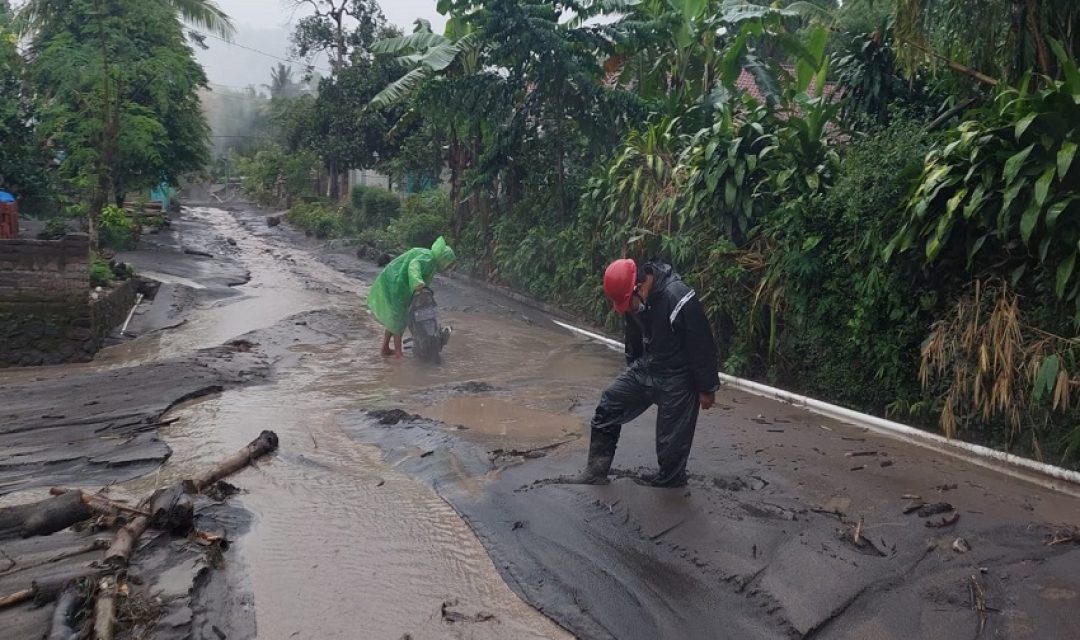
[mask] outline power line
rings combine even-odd
[[[214,34],[205,32],[194,28],[188,28],[193,32],[197,33],[205,37],[209,37],[231,46],[237,47],[278,61],[287,63],[291,65],[295,64],[300,65],[326,73],[333,73],[330,69],[325,68],[295,60],[286,59],[276,55],[223,38]]]

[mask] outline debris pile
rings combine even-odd
[[[137,625],[145,631],[158,617],[153,600],[137,590],[143,579],[128,571],[143,535],[150,530],[188,541],[206,550],[213,566],[228,547],[224,536],[196,529],[195,496],[205,493],[225,497],[235,492],[235,487],[220,481],[278,449],[278,437],[271,431],[263,431],[255,440],[215,466],[191,478],[157,490],[134,506],[99,494],[53,487],[50,498],[35,503],[0,509],[0,541],[6,542],[0,556],[0,612],[20,607],[43,609],[52,603],[53,611],[27,617],[13,637],[30,634],[40,637],[106,640],[131,634]],[[27,628],[26,619],[49,625],[47,630]]]

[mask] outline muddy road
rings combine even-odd
[[[24,399],[8,418],[33,427],[95,407],[103,423],[127,437],[61,447],[44,435],[29,441],[25,429],[0,430],[0,504],[26,500],[58,482],[96,486],[115,481],[117,491],[138,495],[237,449],[265,428],[278,432],[281,453],[234,479],[242,490],[225,588],[200,595],[199,616],[231,621],[228,637],[291,638],[793,638],[1074,638],[1080,628],[1080,547],[1074,542],[1050,543],[1080,523],[1080,502],[904,443],[896,442],[780,404],[722,389],[717,408],[701,416],[686,490],[651,489],[633,481],[653,465],[652,411],[625,428],[615,462],[618,478],[606,487],[571,486],[551,481],[580,467],[585,457],[589,415],[600,392],[621,367],[621,356],[557,328],[543,313],[457,279],[438,278],[435,295],[454,333],[440,366],[378,357],[378,328],[364,309],[363,296],[378,270],[345,248],[326,247],[285,226],[267,227],[263,211],[189,207],[173,229],[125,258],[163,282],[154,300],[141,306],[129,331],[140,336],[110,348],[92,365],[0,373],[0,393]],[[136,413],[158,426],[128,438],[121,416]],[[950,504],[945,514],[904,513],[918,502]],[[190,637],[208,637],[213,625],[176,625]]]

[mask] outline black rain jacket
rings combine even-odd
[[[688,375],[694,391],[701,393],[715,392],[719,387],[717,372],[717,349],[708,321],[694,290],[681,280],[670,265],[652,262],[655,273],[654,284],[642,311],[638,313],[630,312],[625,314],[625,351],[628,364],[640,363],[648,372],[658,376]]]

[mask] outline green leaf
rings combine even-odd
[[[393,54],[398,55],[410,51],[416,52],[425,51],[430,48],[441,45],[449,45],[450,41],[442,35],[422,31],[412,34],[380,40],[371,45],[371,52],[378,54]]]
[[[1012,271],[1010,275],[1011,284],[1015,287],[1018,283],[1026,271],[1027,267],[1025,264],[1022,264]]]
[[[810,236],[805,239],[802,246],[802,251],[805,252],[809,251],[815,248],[821,242],[822,238],[821,236],[815,236]]]
[[[1034,147],[1034,145],[1030,145],[1010,158],[1005,162],[1003,173],[1004,180],[1007,184],[1011,184],[1018,174],[1023,164]]]
[[[1072,275],[1075,263],[1076,253],[1073,252],[1059,264],[1056,275],[1055,293],[1059,300],[1064,296],[1065,289]]]
[[[1050,206],[1047,213],[1046,222],[1048,230],[1053,231],[1057,219],[1069,203],[1066,201],[1059,201]]]
[[[1070,140],[1066,140],[1063,144],[1057,155],[1058,178],[1064,180],[1069,170],[1077,150],[1077,144]]]
[[[737,195],[737,188],[733,181],[730,179],[726,181],[725,190],[725,205],[730,211],[734,206]]]
[[[685,20],[692,20],[701,15],[707,5],[707,0],[667,0],[671,7],[680,12],[680,13]]]
[[[1046,201],[1052,181],[1056,173],[1056,167],[1050,165],[1036,182],[1034,195],[1036,204],[1041,207]]]
[[[987,197],[987,193],[984,185],[980,184],[975,189],[971,197],[964,206],[963,215],[965,219],[970,219],[981,208]]]
[[[955,221],[955,217],[951,215],[943,215],[939,221],[936,229],[934,235],[928,243],[926,249],[926,256],[928,261],[934,261],[945,246]]]
[[[1056,383],[1060,366],[1059,360],[1057,355],[1051,355],[1044,359],[1037,373],[1033,393],[1033,398],[1037,403],[1042,399],[1043,395],[1052,396]]]
[[[1046,219],[1046,223],[1048,230],[1053,231],[1056,224],[1057,220],[1067,207],[1080,196],[1074,194],[1062,200],[1056,202],[1051,205],[1048,210]]]
[[[1062,71],[1065,76],[1068,89],[1073,95],[1080,93],[1080,70],[1075,59],[1068,54],[1060,42],[1053,38],[1049,38],[1049,43],[1060,64]]]
[[[1020,141],[1024,133],[1033,122],[1039,114],[1037,113],[1032,113],[1020,120],[1015,127],[1014,134],[1017,141]]]
[[[1020,190],[1025,185],[1024,181],[1017,181],[1008,187],[1004,193],[1004,197],[1002,207],[1002,214],[1007,213],[1013,203],[1018,195]]]
[[[954,214],[967,195],[968,191],[967,188],[961,188],[948,200],[946,210],[949,215]]]
[[[1042,210],[1041,206],[1033,202],[1022,215],[1020,223],[1020,228],[1022,240],[1026,243],[1029,241],[1032,234],[1039,219]]]

